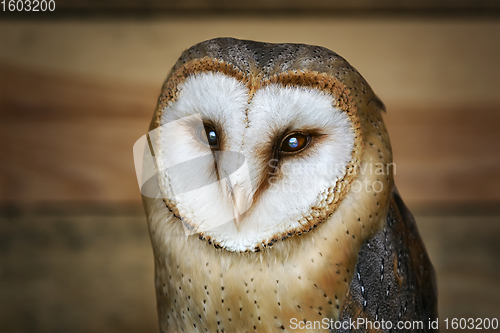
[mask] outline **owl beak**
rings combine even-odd
[[[244,213],[249,209],[253,202],[251,190],[252,188],[247,166],[244,162],[244,156],[240,153],[220,151],[215,153],[215,160],[219,177],[225,184],[225,193],[230,201],[228,204],[232,204],[232,215],[235,226],[239,233],[242,222]],[[228,211],[229,215],[231,211]]]
[[[235,225],[237,230],[239,231],[242,219],[242,214],[246,211],[248,204],[246,197],[242,188],[237,185],[233,186],[230,181],[229,177],[225,177],[230,191],[233,207],[233,216]]]
[[[241,216],[239,212],[237,207],[235,206],[233,206],[233,211],[234,221],[237,231],[239,231],[239,228],[241,224]]]
[[[239,228],[241,224],[242,219],[241,217],[242,213],[246,210],[246,203],[245,198],[241,189],[237,188],[233,193],[233,210],[234,222],[237,230],[239,231]]]

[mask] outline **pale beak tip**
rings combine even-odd
[[[240,231],[241,222],[241,216],[237,210],[235,208],[234,213],[234,223],[237,230],[238,231]]]

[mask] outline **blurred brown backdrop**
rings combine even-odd
[[[385,121],[392,138],[398,189],[416,216],[419,227],[437,271],[440,294],[440,318],[492,318],[500,314],[500,24],[497,1],[407,1],[403,5],[396,1],[310,2],[257,1],[244,6],[222,1],[190,2],[131,1],[56,1],[56,12],[38,15],[1,13],[0,30],[0,332],[157,332],[153,279],[153,262],[132,159],[132,145],[147,129],[163,80],[182,50],[205,39],[226,36],[272,42],[292,42],[322,45],[336,51],[358,69],[387,106]]]

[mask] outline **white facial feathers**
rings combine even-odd
[[[354,134],[351,123],[345,112],[335,108],[334,97],[316,89],[307,87],[294,87],[271,84],[259,89],[251,96],[245,84],[235,78],[219,73],[209,72],[190,76],[179,86],[177,99],[164,109],[161,121],[162,125],[192,116],[213,127],[220,142],[221,153],[201,145],[194,131],[187,129],[159,133],[156,156],[158,165],[171,165],[177,161],[184,161],[184,178],[189,179],[189,173],[193,174],[193,179],[206,185],[178,195],[170,191],[169,176],[160,172],[160,186],[164,194],[193,229],[230,251],[241,251],[250,250],[280,234],[291,232],[302,224],[301,220],[345,174],[354,147]],[[311,135],[311,141],[304,151],[290,155],[283,155],[278,152],[283,135],[295,132]],[[236,214],[240,223],[237,227],[233,221]],[[185,162],[197,159],[202,162],[193,163]]]

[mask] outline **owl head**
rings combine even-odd
[[[176,216],[189,236],[229,251],[257,251],[316,230],[336,216],[335,223],[354,220],[358,227],[351,229],[351,237],[362,237],[374,229],[381,206],[385,207],[392,182],[390,143],[381,116],[383,105],[360,74],[336,53],[322,47],[297,44],[273,44],[227,38],[218,38],[197,44],[184,52],[165,81],[150,128],[148,143],[154,162],[155,176],[166,209]]]

